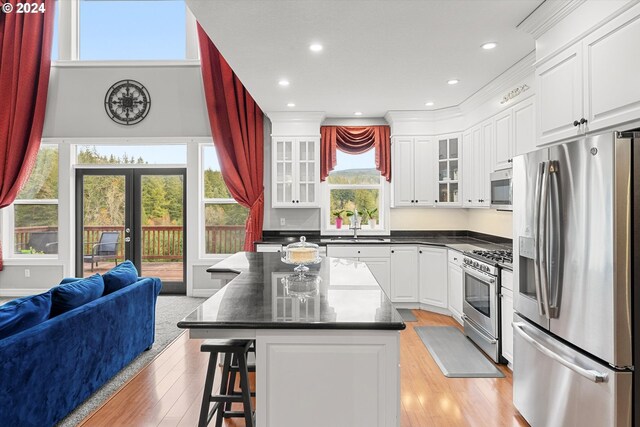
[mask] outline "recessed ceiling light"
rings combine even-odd
[[[309,45],[309,49],[314,52],[319,52],[323,50],[323,46],[320,44],[316,43]]]
[[[364,113],[358,111],[353,113],[355,114],[353,115],[360,116]]]
[[[294,107],[297,105],[294,103],[289,103],[288,102],[287,107]]]
[[[497,45],[497,43],[493,42],[487,42],[481,46],[483,49],[488,50],[494,49]]]
[[[434,102],[430,101],[428,102],[427,103],[426,101],[425,106],[428,106],[429,107],[434,105]]]
[[[459,83],[459,80],[457,79],[451,79],[446,82],[450,85],[455,85]]]
[[[278,83],[279,85],[285,87],[290,85],[289,81],[285,79],[280,79]]]

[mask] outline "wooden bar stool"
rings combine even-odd
[[[201,351],[210,353],[199,420],[199,427],[206,427],[216,414],[216,427],[222,427],[222,418],[239,417],[244,417],[246,427],[255,427],[255,422],[251,399],[251,393],[249,387],[249,368],[247,362],[247,355],[253,342],[252,340],[246,340],[232,339],[228,340],[220,339],[205,340],[201,346]],[[224,354],[219,395],[212,395],[215,372],[217,368],[217,360],[220,353]],[[234,372],[234,382],[236,372],[240,377],[240,392],[235,392],[234,384],[230,382],[232,369]],[[243,403],[243,411],[229,411],[230,407],[233,402]],[[212,401],[214,405],[210,408]]]

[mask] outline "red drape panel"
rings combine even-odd
[[[336,164],[336,150],[340,150],[347,153],[354,154],[360,154],[374,148],[375,152],[376,169],[378,169],[388,182],[391,178],[390,133],[390,126],[345,127],[345,126],[321,126],[321,180],[325,180],[328,175],[334,168]]]
[[[220,164],[223,178],[232,196],[240,204],[250,209],[249,216],[246,223],[245,251],[253,251],[254,241],[261,239],[262,235],[264,207],[263,168],[264,150],[263,113],[203,29],[198,24],[198,31],[201,55],[201,63],[205,94],[212,135]]]
[[[44,121],[51,60],[54,8],[54,0],[35,0],[35,4],[45,4],[45,12],[32,14],[4,13],[0,11],[0,209],[12,204],[27,179],[35,162],[40,145]],[[0,244],[0,270],[2,270],[2,248]]]

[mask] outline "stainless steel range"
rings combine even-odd
[[[488,355],[497,363],[505,362],[501,356],[500,333],[500,269],[499,264],[510,265],[512,261],[512,255],[510,250],[495,250],[489,251],[477,250],[465,253],[463,260],[463,278],[464,290],[463,313],[465,334],[472,340]]]

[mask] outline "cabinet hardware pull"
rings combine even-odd
[[[580,125],[580,122],[576,120],[574,120],[573,125],[574,127],[578,127],[576,126]]]
[[[587,123],[587,120],[583,117],[582,119],[581,117],[580,123],[581,125]]]

